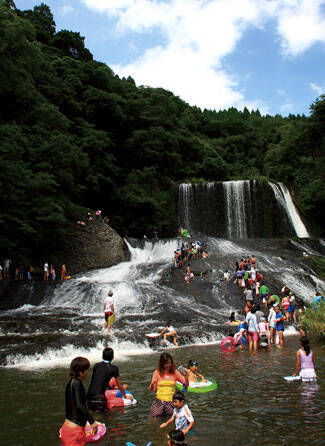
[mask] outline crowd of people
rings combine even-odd
[[[70,378],[65,389],[65,409],[66,417],[60,431],[61,440],[64,446],[84,446],[96,432],[100,424],[88,410],[103,414],[107,409],[107,404],[105,392],[115,387],[119,389],[124,398],[128,398],[126,391],[127,386],[122,383],[118,367],[112,363],[114,356],[114,351],[110,348],[104,348],[102,355],[102,361],[94,365],[89,387],[86,393],[83,383],[88,374],[90,367],[89,359],[82,357],[77,357],[71,361],[69,373]],[[189,360],[188,369],[182,367],[176,368],[173,358],[169,353],[161,353],[159,360],[158,367],[154,370],[149,388],[151,392],[156,392],[156,397],[152,404],[150,412],[150,418],[157,419],[168,416],[168,420],[160,425],[160,429],[164,429],[174,422],[174,428],[167,435],[168,445],[185,445],[185,436],[192,430],[194,423],[194,418],[188,406],[185,402],[185,397],[182,391],[176,391],[176,383],[178,382],[187,387],[198,378],[204,380],[203,376],[197,372],[198,365],[197,361]],[[85,429],[88,424],[89,430]]]
[[[99,413],[104,413],[107,409],[106,391],[116,387],[121,392],[121,396],[125,398],[132,397],[126,393],[127,385],[123,385],[119,372],[119,368],[112,362],[114,358],[114,351],[110,348],[104,348],[102,356],[103,361],[94,365],[91,379],[87,394],[82,383],[87,376],[90,368],[90,363],[88,359],[83,357],[77,357],[71,362],[69,374],[70,378],[65,389],[65,407],[66,417],[60,432],[63,446],[84,446],[96,432],[100,423],[96,421],[89,410]],[[189,361],[187,370],[180,365],[177,370],[172,355],[166,352],[161,354],[157,368],[154,370],[149,388],[150,392],[156,392],[155,398],[151,406],[149,418],[158,419],[168,416],[168,420],[159,425],[160,429],[165,429],[172,423],[176,427],[167,434],[168,446],[177,445],[186,445],[185,441],[186,437],[191,431],[194,425],[194,418],[190,409],[186,403],[184,392],[176,389],[176,383],[180,384],[184,390],[200,381],[206,382],[204,376],[198,372],[198,362],[193,360]],[[296,368],[293,377],[297,377],[298,373],[303,381],[313,381],[317,379],[314,363],[314,355],[310,347],[308,339],[304,336],[300,339],[301,347],[296,354]],[[88,423],[88,431],[86,427]]]
[[[191,280],[195,276],[191,270],[191,260],[198,260],[201,256],[201,258],[206,259],[210,258],[208,251],[204,249],[203,244],[200,240],[191,242],[182,242],[181,246],[174,251],[173,264],[175,268],[180,268],[186,265],[186,273],[184,278],[185,282],[189,284]]]
[[[305,308],[303,302],[298,302],[294,294],[288,286],[283,286],[281,293],[281,297],[271,293],[265,282],[262,272],[257,269],[257,261],[254,255],[242,259],[235,263],[235,282],[243,292],[245,321],[240,326],[239,333],[235,335],[236,342],[242,350],[242,344],[247,342],[250,351],[257,351],[259,345],[270,347],[276,344],[276,336],[278,339],[280,348],[284,348],[284,322],[300,324]],[[323,299],[317,291],[313,304],[317,300]],[[235,314],[231,313],[229,320],[230,323],[235,321]],[[301,334],[305,334],[300,327],[299,327]]]
[[[298,302],[291,290],[286,286],[282,288],[281,298],[276,295],[271,295],[262,273],[258,270],[255,256],[249,256],[236,263],[235,273],[235,282],[242,292],[245,319],[235,337],[242,351],[244,338],[252,352],[256,351],[262,339],[268,348],[275,343],[275,334],[278,334],[280,348],[284,346],[284,322],[294,322],[301,319],[301,311],[297,317]],[[80,357],[73,359],[70,368],[70,379],[65,390],[66,418],[61,430],[61,439],[64,445],[85,445],[89,436],[95,433],[99,424],[89,412],[91,410],[97,413],[102,413],[107,410],[107,402],[105,392],[114,386],[120,391],[123,398],[131,398],[126,391],[127,386],[122,383],[118,367],[112,364],[114,352],[110,347],[103,350],[103,361],[94,365],[91,380],[87,394],[82,384],[88,373],[90,366],[88,359]],[[167,352],[160,355],[158,366],[153,373],[149,390],[157,393],[150,409],[150,418],[157,419],[168,416],[168,420],[160,424],[160,429],[165,429],[173,423],[175,428],[167,434],[168,445],[185,445],[186,437],[194,426],[194,418],[190,409],[186,403],[184,392],[175,389],[178,381],[185,391],[190,385],[198,381],[206,382],[205,378],[198,370],[198,362],[190,359],[187,370],[181,365],[177,370],[172,356]],[[301,339],[301,346],[296,355],[296,368],[293,376],[299,375],[303,380],[312,381],[316,379],[314,364],[314,355],[310,348],[309,341],[304,335]],[[178,268],[186,265],[186,276],[190,271],[188,262],[203,256],[203,244],[199,242],[184,244],[174,253],[174,267]],[[105,328],[110,332],[116,313],[113,296],[113,291],[109,290],[104,301]],[[177,347],[176,331],[169,320],[167,325],[157,336],[163,336],[165,342],[169,336]],[[227,270],[220,280],[231,281],[231,274]],[[232,312],[228,322],[235,322],[235,312]],[[90,426],[88,432],[85,426],[88,422]]]
[[[43,280],[47,281],[64,280],[70,279],[71,277],[68,273],[66,264],[62,264],[60,270],[59,276],[57,275],[56,270],[54,264],[49,263],[47,260],[44,262],[43,267],[34,268],[32,265],[28,266],[25,265],[21,262],[15,262],[6,257],[0,265],[0,280]]]

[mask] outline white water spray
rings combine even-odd
[[[225,195],[226,207],[228,238],[247,238],[247,218],[245,200],[245,186],[250,190],[250,182],[247,180],[243,181],[231,181],[223,182],[223,186]]]
[[[310,236],[305,226],[302,221],[298,212],[294,204],[291,196],[289,191],[286,186],[282,183],[273,183],[269,182],[269,184],[272,189],[274,193],[275,197],[279,203],[284,209],[288,216],[289,220],[290,220],[295,231],[297,236],[301,238],[309,238]]]

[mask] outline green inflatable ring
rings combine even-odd
[[[275,295],[272,295],[270,298],[270,302],[272,301],[276,303],[278,305],[280,304],[280,300],[279,296]]]
[[[217,384],[214,380],[210,380],[210,379],[208,380],[212,383],[210,385],[203,387],[188,387],[187,390],[189,392],[198,393],[203,394],[201,393],[206,393],[217,389],[218,385]],[[176,384],[176,389],[182,391],[183,385],[177,381]]]

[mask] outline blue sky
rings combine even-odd
[[[42,0],[51,7],[58,30],[66,29],[80,32],[85,38],[86,47],[91,51],[95,59],[106,63],[120,76],[132,76],[138,85],[166,88],[192,105],[217,110],[234,106],[241,109],[246,105],[250,109],[258,108],[262,113],[277,114],[308,114],[310,104],[320,95],[325,93],[325,0]],[[42,1],[28,0],[14,0],[18,9],[31,9]]]

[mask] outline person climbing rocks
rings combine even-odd
[[[171,337],[173,338],[173,342],[176,347],[178,347],[177,338],[177,333],[175,329],[171,324],[171,321],[168,321],[165,328],[162,331],[159,336],[165,335],[163,337],[165,345],[167,342],[167,337]]]

